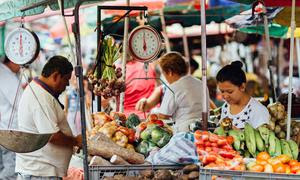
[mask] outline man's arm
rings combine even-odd
[[[82,136],[80,135],[76,137],[71,137],[64,134],[60,131],[52,135],[49,141],[51,143],[55,145],[62,146],[67,146],[71,147],[76,146],[81,147],[82,145]]]

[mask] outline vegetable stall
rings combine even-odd
[[[181,133],[173,134],[172,126],[169,122],[159,118],[156,114],[149,114],[146,120],[141,120],[137,115],[132,114],[127,117],[122,112],[113,112],[109,114],[102,112],[95,112],[92,116],[92,129],[86,132],[84,107],[81,111],[83,133],[86,137],[85,162],[85,170],[89,169],[88,173],[93,180],[102,178],[111,179],[130,178],[143,179],[189,179],[229,177],[236,177],[240,178],[251,177],[286,179],[300,179],[299,149],[300,139],[299,135],[300,123],[292,120],[292,140],[285,140],[288,123],[287,110],[279,103],[275,103],[268,106],[268,110],[271,115],[270,123],[254,129],[250,124],[246,124],[245,128],[241,130],[233,128],[231,119],[222,119],[220,125],[211,132],[194,128],[194,132]],[[89,81],[93,86],[93,93],[104,98],[117,97],[125,90],[125,84],[122,78],[122,69],[114,66],[114,61],[120,57],[119,51],[121,47],[117,45],[112,37],[106,36],[102,41],[99,49],[102,53],[97,60],[97,65],[89,76]],[[78,65],[76,69],[80,86],[81,107],[83,107],[84,100],[80,43],[80,33],[75,35]],[[77,14],[75,18],[77,22],[74,27],[75,33],[80,32],[78,21],[78,9],[82,1],[76,5]],[[90,179],[86,174],[85,178]]]

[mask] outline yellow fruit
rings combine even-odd
[[[280,163],[283,163],[284,164],[289,162],[291,159],[291,157],[285,154],[283,154],[276,157],[277,158],[282,162]]]

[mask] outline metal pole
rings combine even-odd
[[[163,7],[161,10],[160,8],[159,14],[160,12],[160,16],[162,27],[162,34],[164,38],[165,42],[165,44],[167,52],[170,52],[171,51],[169,39],[167,35],[166,26],[164,14]]]
[[[272,65],[273,65],[272,60],[271,46],[269,32],[268,21],[266,13],[267,13],[265,6],[263,6],[264,8],[263,16],[264,20],[264,25],[265,35],[266,39],[267,47],[266,46],[268,61],[267,59],[268,64],[269,74],[272,96],[273,102],[277,101],[276,100],[276,92],[274,86],[273,78]]]
[[[20,11],[23,12],[34,8],[46,5],[51,4],[57,1],[58,0],[46,0],[39,2],[31,4],[32,5],[22,7],[21,9],[20,7]]]
[[[61,16],[64,23],[65,29],[67,35],[69,50],[70,48],[70,53],[72,60],[72,64],[74,65],[76,64],[75,55],[73,50],[73,46],[70,38],[70,33],[69,33],[67,24],[65,16],[61,15],[63,16]],[[65,11],[63,10],[62,7],[63,0],[57,0],[58,2],[59,7],[62,13],[63,12]]]
[[[102,40],[101,23],[101,9],[98,5],[97,8],[97,26],[96,24],[97,28],[97,51],[98,53],[102,51],[100,49],[101,47]],[[97,101],[97,111],[101,111],[101,96],[98,96],[96,97]],[[100,77],[102,77],[102,72],[101,63],[98,63],[98,67],[97,66],[96,69],[99,68],[98,71],[100,71]],[[102,54],[101,54],[97,56],[97,62],[100,62],[101,60],[101,58]]]
[[[84,178],[85,180],[89,180],[89,176],[88,157],[87,142],[86,131],[86,127],[85,106],[85,97],[83,79],[83,72],[81,56],[81,45],[80,36],[79,15],[79,8],[80,6],[83,2],[83,0],[80,0],[76,5],[73,11],[75,19],[75,21],[72,27],[76,43],[76,51],[77,65],[75,68],[75,74],[77,78],[79,86],[80,105],[80,109],[82,133],[83,152],[84,156],[83,164],[84,168]]]
[[[296,38],[296,51],[297,57],[298,71],[298,75],[300,79],[300,38]]]
[[[205,2],[206,2],[205,0],[201,0],[200,2],[201,8],[201,13],[200,11],[201,17],[201,43],[202,61],[202,78],[203,90],[202,88],[203,94],[202,106],[203,108],[202,113],[203,129],[206,130],[207,130],[208,124],[208,103],[207,84],[207,67],[206,69],[207,63],[207,58],[206,39],[206,21]]]
[[[288,115],[287,124],[287,134],[286,139],[288,140],[290,139],[291,119],[292,98],[292,88],[293,74],[293,70],[294,52],[294,34],[296,26],[295,17],[295,0],[292,0],[292,4],[291,21],[291,30],[290,47],[290,51],[289,68],[289,84],[288,101],[288,112],[287,117]]]
[[[127,16],[125,17],[124,26],[124,30],[123,45],[122,64],[122,79],[125,83],[126,77],[126,69],[127,57],[128,35],[129,21],[129,17]],[[125,92],[122,92],[120,95],[120,101],[119,108],[120,112],[124,112],[124,108]],[[131,5],[130,4],[130,0],[126,0],[127,2],[127,6]]]

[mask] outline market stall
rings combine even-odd
[[[84,140],[84,161],[85,179],[119,178],[166,179],[187,179],[235,177],[239,178],[256,177],[268,179],[272,178],[285,179],[300,179],[300,163],[298,159],[300,138],[299,133],[300,126],[299,122],[292,121],[292,140],[285,140],[286,135],[289,134],[289,127],[286,132],[286,126],[289,126],[288,113],[281,104],[277,103],[267,106],[272,119],[270,123],[254,128],[250,124],[246,124],[244,129],[235,129],[231,119],[222,119],[219,127],[210,131],[201,130],[197,127],[193,128],[191,132],[181,132],[177,133],[172,130],[173,122],[161,118],[156,114],[149,114],[145,119],[141,119],[133,113],[127,117],[122,113],[114,111],[109,114],[102,112],[97,112],[92,115],[92,129],[87,132],[85,118],[80,36],[79,16],[78,12],[80,5],[83,1],[79,1],[74,9],[75,21],[73,28],[76,41],[76,55],[77,61],[76,72],[79,82],[80,92],[81,118],[82,132]],[[117,97],[125,90],[122,68],[116,68],[113,63],[121,56],[119,52],[121,48],[112,37],[106,36],[98,39],[99,46],[98,53],[94,68],[88,78],[95,94],[104,98]],[[147,63],[157,57],[161,44],[158,33],[149,26],[141,26],[133,31],[129,37],[130,51],[138,59]],[[203,80],[206,84],[206,41],[205,14],[201,15],[202,28],[203,72]],[[204,111],[202,119],[206,120],[208,116],[206,86],[204,86],[204,99],[203,105]],[[138,52],[138,48],[146,51],[148,46],[155,51],[146,56]],[[109,7],[113,9],[122,9],[128,12],[135,7]],[[136,10],[145,11],[145,7],[136,7]],[[150,41],[144,37],[151,37],[156,39]],[[205,12],[204,5],[201,12]],[[201,127],[206,128],[207,124]]]

